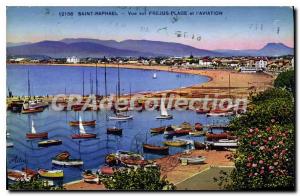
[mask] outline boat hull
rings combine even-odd
[[[133,119],[133,116],[119,117],[115,116],[117,117],[110,116],[109,119],[110,120],[124,121]]]
[[[169,147],[165,146],[157,146],[146,144],[143,145],[144,152],[149,152],[157,154],[168,154],[169,152]]]
[[[94,121],[82,121],[82,125],[85,126],[91,126],[92,127],[96,125],[96,120],[92,120]],[[79,121],[70,121],[69,124],[71,126],[77,126],[78,128],[79,124]]]
[[[28,139],[47,139],[48,137],[48,133],[47,132],[44,132],[40,133],[27,133],[26,136]]]
[[[54,170],[48,171],[50,170],[44,170],[40,169],[39,171],[38,169],[38,173],[41,177],[48,178],[63,178],[64,176],[63,170]]]
[[[82,166],[84,164],[82,160],[71,160],[73,159],[68,160],[64,160],[64,161],[53,159],[52,162],[52,164],[62,166]]]
[[[71,135],[72,139],[91,139],[96,138],[97,135],[95,134],[89,133],[85,133],[87,134],[75,134]]]
[[[41,147],[46,147],[50,146],[61,145],[62,143],[62,141],[60,140],[49,140],[47,141],[43,141],[38,143],[38,146]]]
[[[107,128],[107,134],[122,135],[122,129],[120,128]]]
[[[156,119],[173,119],[173,116],[172,115],[168,115],[164,116],[160,115],[161,116],[157,116]]]
[[[165,141],[164,144],[168,146],[177,147],[183,147],[187,145],[187,143],[183,141]]]

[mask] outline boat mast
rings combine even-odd
[[[118,65],[118,100],[120,97],[120,77],[119,64]]]
[[[84,70],[83,70],[82,83],[82,94],[84,98],[84,79],[85,81],[84,74]]]
[[[106,62],[105,63],[105,74],[104,77],[105,75],[104,81],[105,79],[105,95],[107,98],[107,75]]]
[[[31,98],[31,94],[30,83],[29,74],[29,70],[27,70],[27,76],[28,82],[27,80],[28,86],[28,94],[30,100]]]
[[[98,95],[98,80],[97,73],[98,75],[97,66],[97,62],[96,64],[96,98]]]
[[[92,96],[93,92],[93,82],[91,72],[90,73],[90,93]]]

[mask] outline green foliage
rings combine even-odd
[[[293,98],[290,93],[285,89],[280,89],[276,88],[267,90],[251,98],[251,102],[246,113],[240,117],[234,118],[230,123],[230,128],[238,138],[239,146],[236,152],[231,157],[235,164],[235,169],[229,174],[222,173],[220,178],[215,180],[225,189],[230,190],[294,190],[295,184],[295,145],[294,141],[295,137],[295,111]]]
[[[64,188],[62,187],[53,187],[47,186],[47,182],[39,179],[32,179],[32,180],[27,182],[25,181],[19,181],[15,183],[9,185],[8,188],[10,190],[18,191],[23,190],[28,190],[28,191],[32,190],[36,191],[41,190],[45,191],[52,190],[64,190]]]
[[[119,171],[117,171],[114,175],[110,177],[104,176],[103,177],[102,181],[106,188],[110,190],[138,190],[149,191],[170,190],[174,190],[175,186],[167,181],[165,177],[163,178],[160,177],[160,172],[159,168],[138,168],[135,170],[131,169],[127,169]]]
[[[294,70],[290,70],[288,71],[287,71],[280,73],[274,82],[274,86],[278,88],[285,88],[292,92],[294,96],[295,94],[295,74]]]

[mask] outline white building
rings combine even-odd
[[[267,65],[267,61],[265,60],[261,60],[263,59],[260,60],[255,62],[255,67],[259,69],[265,69]]]
[[[67,63],[74,63],[75,64],[80,62],[80,59],[78,57],[74,56],[70,57],[67,57]]]
[[[206,67],[212,66],[212,61],[205,59],[200,59],[199,61],[199,65],[202,66],[208,66]]]

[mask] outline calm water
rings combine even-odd
[[[96,169],[103,165],[105,157],[108,153],[112,153],[118,150],[127,150],[142,153],[146,159],[152,159],[162,157],[161,155],[143,154],[142,143],[145,142],[156,145],[161,145],[165,138],[161,135],[152,136],[149,131],[150,128],[166,125],[178,125],[185,121],[193,124],[197,122],[204,124],[213,124],[228,123],[228,119],[220,117],[212,117],[208,118],[204,115],[200,115],[190,111],[169,111],[175,118],[171,120],[158,120],[154,118],[159,115],[159,111],[131,112],[135,119],[117,124],[116,122],[107,120],[107,116],[112,115],[111,112],[100,111],[96,112],[87,111],[79,113],[84,120],[97,120],[97,125],[93,128],[86,128],[86,132],[97,133],[97,139],[77,141],[71,139],[71,134],[76,133],[78,130],[69,126],[68,122],[77,118],[78,114],[72,111],[65,111],[59,112],[53,111],[50,107],[45,109],[42,113],[30,114],[25,115],[16,113],[7,112],[7,131],[11,134],[7,141],[15,143],[13,148],[7,148],[7,168],[21,169],[23,167],[27,166],[33,169],[43,168],[48,169],[63,169],[65,174],[63,181],[64,183],[76,180],[81,179],[81,174],[84,169]],[[27,95],[27,70],[30,70],[32,94],[39,95],[64,93],[65,86],[68,93],[81,93],[82,89],[82,71],[84,68],[87,82],[89,81],[89,73],[94,74],[94,68],[71,67],[27,66],[7,66],[8,87],[17,95]],[[143,71],[139,70],[121,69],[122,93],[128,92],[130,82],[132,92],[165,90],[183,86],[187,86],[207,81],[208,78],[199,76],[161,72],[157,72],[158,79],[152,79],[153,71]],[[38,147],[39,140],[26,140],[26,133],[30,131],[31,124],[31,120],[34,120],[37,132],[48,132],[49,139],[59,139],[63,141],[62,145],[45,148]],[[72,158],[81,158],[84,162],[84,166],[79,168],[52,166],[51,159],[61,151],[70,151]],[[117,70],[112,68],[108,68],[109,93],[114,93],[117,80]],[[106,134],[106,128],[111,127],[116,125],[123,128],[123,136],[117,136]],[[170,147],[169,154],[174,154],[185,150],[185,148]],[[103,84],[104,78],[100,78],[103,74],[104,69],[98,69],[99,83]],[[183,136],[182,138],[187,138],[200,141],[204,141],[204,137],[197,137]],[[99,86],[100,92],[104,92],[104,86]],[[86,88],[86,93],[89,93],[88,84]],[[222,130],[213,130],[219,132]]]
[[[95,67],[78,67],[56,66],[29,66],[7,65],[7,87],[12,91],[14,95],[27,95],[27,91],[28,87],[27,82],[27,72],[29,69],[30,79],[31,95],[52,95],[65,93],[65,88],[67,94],[82,94],[83,88],[83,74],[84,76],[84,90],[85,94],[91,94],[91,88],[92,86],[94,95],[96,91],[96,71]],[[196,84],[207,82],[210,78],[204,76],[185,74],[180,74],[163,71],[135,70],[130,69],[120,69],[121,94],[127,93],[131,91],[133,93],[148,91],[158,91],[190,86]],[[108,94],[116,94],[117,78],[117,68],[107,68],[107,86]],[[104,94],[104,68],[98,68],[98,90],[100,94]],[[152,78],[155,71],[157,74],[157,79]]]

